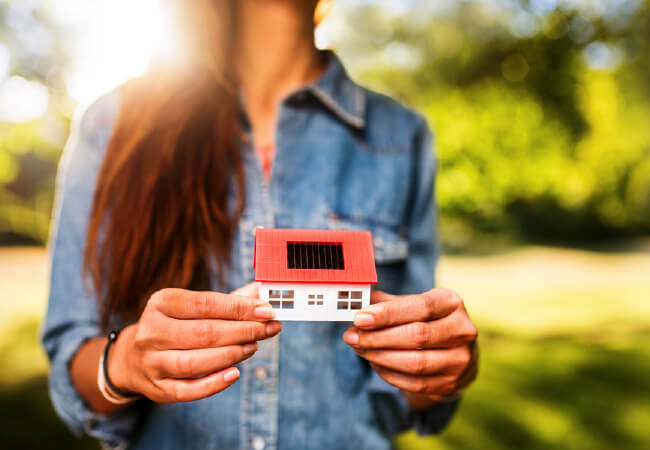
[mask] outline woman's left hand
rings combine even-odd
[[[358,354],[369,361],[376,372],[387,382],[403,390],[412,405],[426,405],[423,396],[429,403],[454,400],[475,379],[478,368],[478,355],[476,346],[477,330],[467,314],[462,300],[455,292],[444,289],[433,289],[423,294],[399,296],[392,295],[379,291],[372,291],[371,306],[360,311],[355,318],[355,326],[348,329],[343,336],[344,341],[353,347]]]

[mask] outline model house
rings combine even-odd
[[[274,309],[276,320],[313,321],[352,321],[357,311],[369,305],[370,299],[370,285],[377,283],[377,278],[371,232],[365,231],[287,229],[275,229],[257,228],[255,236],[255,251],[254,260],[255,280],[259,285],[260,298],[269,301]]]

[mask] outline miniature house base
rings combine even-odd
[[[275,320],[288,321],[353,321],[356,313],[361,309],[370,305],[370,285],[315,284],[294,284],[258,282],[260,298],[270,303],[273,307]]]

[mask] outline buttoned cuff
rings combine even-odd
[[[112,448],[124,448],[137,422],[139,416],[148,401],[141,400],[116,413],[109,416],[96,413],[89,408],[72,383],[69,370],[69,366],[72,359],[81,346],[88,340],[97,336],[98,332],[96,326],[77,326],[59,338],[59,347],[51,361],[51,371],[49,379],[49,392],[54,408],[58,414],[75,435],[80,436],[84,432],[102,441],[105,447]]]
[[[391,385],[381,378],[377,373],[373,371],[370,382],[369,389],[374,407],[381,425],[389,434],[394,435],[414,428],[419,435],[428,435],[440,433],[449,423],[457,407],[459,400],[446,403],[439,403],[424,411],[415,411],[411,409],[399,388]]]

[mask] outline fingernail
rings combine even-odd
[[[371,326],[373,325],[375,320],[373,315],[365,313],[359,313],[355,316],[354,320],[354,324],[361,327],[366,327]]]
[[[274,314],[272,309],[270,306],[266,305],[262,305],[255,308],[253,313],[256,318],[265,319],[269,319],[273,318]]]
[[[266,325],[265,331],[268,337],[276,334],[282,329],[282,326],[280,322],[271,322]]]
[[[240,377],[240,373],[238,369],[233,367],[225,372],[223,376],[223,378],[226,383],[230,383],[235,381],[236,380]]]
[[[257,351],[258,347],[257,343],[248,343],[243,346],[243,353],[246,355],[250,355]]]
[[[343,337],[344,341],[350,345],[358,345],[359,341],[359,334],[353,331],[349,331],[345,333]]]

